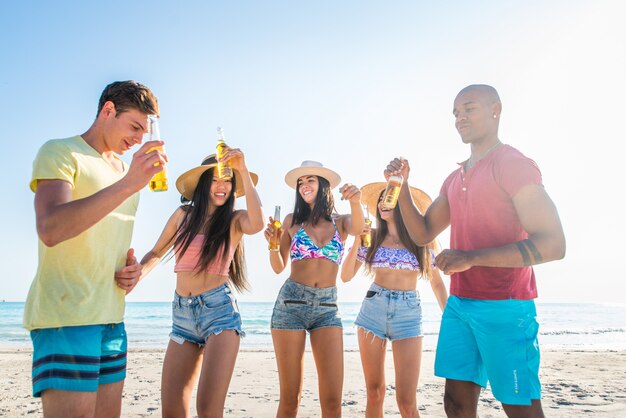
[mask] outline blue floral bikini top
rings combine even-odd
[[[338,265],[341,263],[344,248],[344,244],[333,219],[333,224],[335,232],[330,241],[321,248],[317,246],[306,232],[303,226],[295,233],[291,240],[290,255],[291,262],[308,259],[326,259]]]
[[[379,247],[374,255],[371,267],[372,269],[383,268],[401,270],[419,271],[420,267],[419,263],[415,255],[409,250],[405,248],[399,248]],[[357,260],[362,263],[365,261],[366,255],[368,248],[366,247],[360,246],[357,252]],[[436,267],[434,251],[431,250],[432,267]]]

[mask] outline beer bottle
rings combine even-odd
[[[163,167],[163,170],[155,174],[149,183],[149,190],[156,192],[163,191],[167,191],[168,187],[166,171],[165,167]],[[156,115],[149,115],[149,136],[150,140],[160,140],[160,132],[159,128],[158,119]],[[156,149],[163,151],[163,146],[149,148],[148,153]],[[158,162],[154,164],[157,166],[161,164]]]
[[[279,234],[279,229],[281,228],[282,224],[280,220],[280,206],[276,205],[273,220],[273,226],[274,230],[272,235],[269,240],[269,251],[279,251],[280,247],[280,242],[278,234]]]
[[[402,175],[394,175],[389,177],[387,185],[385,191],[383,199],[382,208],[388,210],[395,208],[403,181]]]
[[[366,233],[360,235],[361,241],[361,246],[366,247],[370,247],[371,245],[371,230]],[[365,225],[371,227],[372,222],[370,218],[369,213],[368,206],[365,206]]]
[[[227,146],[224,139],[223,129],[220,127],[217,128],[218,134],[218,139],[216,149],[217,169],[218,177],[224,179],[230,179],[233,175],[232,168],[229,162],[220,162],[219,160],[225,156]]]

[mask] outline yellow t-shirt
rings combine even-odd
[[[25,306],[23,325],[28,330],[59,327],[116,323],[123,321],[125,305],[125,292],[116,286],[113,273],[125,266],[127,251],[130,245],[134,221],[140,195],[136,193],[94,225],[77,236],[51,247],[46,246],[40,239],[38,245],[39,263],[36,275],[30,289]],[[33,171],[30,187],[35,192],[38,180],[55,179],[66,181],[72,186],[72,200],[88,197],[120,180],[127,173],[128,166],[124,163],[124,173],[118,172],[94,149],[79,136],[48,141],[41,147],[33,164]]]

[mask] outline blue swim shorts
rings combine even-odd
[[[450,296],[443,314],[436,353],[435,368],[435,375],[448,379],[470,381],[484,387],[489,383],[495,398],[504,404],[513,405],[530,405],[532,400],[541,399],[541,387],[538,375],[540,360],[540,354],[537,336],[538,330],[534,300],[480,300]]]
[[[336,327],[343,328],[337,305],[337,287],[319,288],[310,287],[291,280],[287,279],[280,290],[274,308],[271,320],[271,329],[280,330],[304,330],[310,332],[316,329],[327,327]]]
[[[367,332],[373,333],[376,337],[393,341],[422,336],[422,313],[420,299],[417,291],[408,291],[390,290],[373,283],[367,293],[355,322],[355,326],[362,328]]]
[[[172,306],[172,315],[173,321],[170,339],[179,344],[189,341],[202,347],[210,336],[218,334],[225,330],[233,330],[242,337],[246,335],[242,330],[242,324],[237,302],[228,284],[224,284],[199,295],[185,297],[175,294]]]
[[[100,384],[108,384],[124,380],[126,376],[127,338],[124,323],[112,324],[39,329],[30,332],[34,348],[32,373],[33,391],[33,396],[40,397],[42,392],[47,389],[51,389],[71,391],[96,392]]]

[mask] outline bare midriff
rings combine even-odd
[[[405,291],[412,291],[416,290],[419,273],[415,271],[407,270],[401,270],[382,268],[377,268],[375,271],[374,282],[378,285],[387,289]]]
[[[187,272],[178,272],[177,274],[176,293],[181,296],[196,296],[211,290],[222,285],[228,281],[229,277],[227,276],[222,276],[205,272],[200,272],[191,271]]]
[[[324,288],[336,286],[336,282],[338,270],[338,265],[327,259],[304,259],[306,260],[292,261],[290,279],[305,286],[320,288]]]

